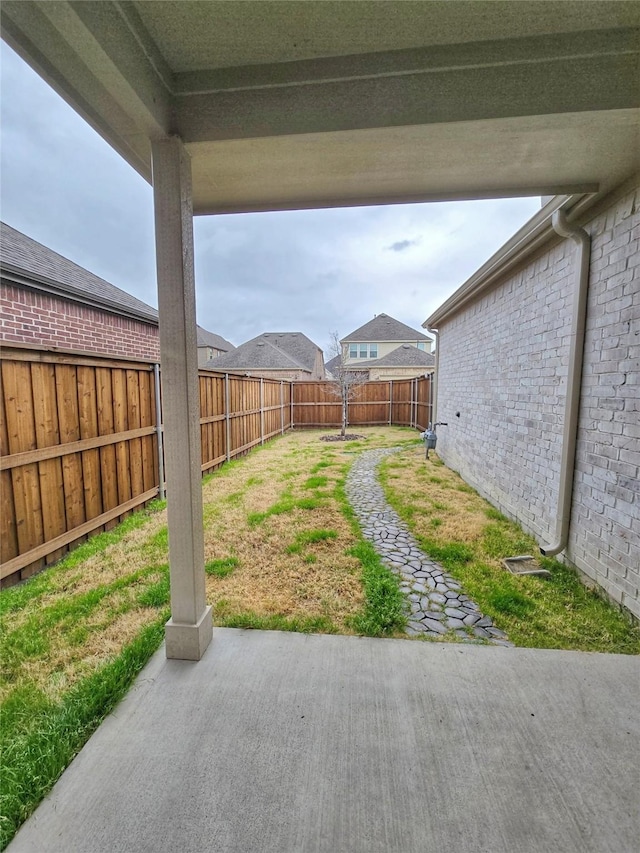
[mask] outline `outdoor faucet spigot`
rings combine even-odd
[[[421,437],[425,441],[426,455],[425,459],[429,459],[429,450],[437,448],[436,447],[437,440],[436,427],[449,424],[445,422],[436,422],[433,426],[433,429],[431,423],[425,432],[421,433]]]
[[[426,455],[425,459],[429,458],[429,449],[435,449],[437,440],[435,429],[429,429],[420,435],[425,440]]]

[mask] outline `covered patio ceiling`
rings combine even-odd
[[[191,158],[194,214],[453,199],[606,191],[639,167],[640,143],[639,3],[633,2],[437,2],[433,0],[335,2],[263,0],[238,2],[114,2],[42,2],[38,0],[5,0],[2,5],[3,37],[147,179],[151,179],[151,141],[172,135],[181,137]]]

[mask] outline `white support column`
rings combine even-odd
[[[206,607],[205,592],[203,518],[202,512],[200,416],[197,355],[191,175],[190,159],[180,139],[171,137],[152,143],[158,291],[168,514],[171,599],[171,619],[167,622],[165,632],[167,658],[200,660],[212,637],[211,607]]]

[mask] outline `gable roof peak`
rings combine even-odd
[[[363,342],[374,341],[380,342],[389,341],[405,342],[418,341],[431,341],[430,337],[384,313],[380,313],[371,320],[345,337],[341,339],[341,343],[353,341]]]

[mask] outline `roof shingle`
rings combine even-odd
[[[430,337],[385,314],[381,313],[364,325],[343,338],[341,342],[357,341],[362,342],[375,341],[379,342],[388,341],[416,341],[420,340],[431,341]]]
[[[319,349],[311,340],[301,333],[284,332],[286,333],[264,333],[242,344],[233,351],[209,360],[206,366],[214,370],[303,370],[313,372],[316,356]]]
[[[120,314],[131,316],[158,325],[158,311],[122,290],[4,223],[0,223],[0,264],[3,274],[27,277],[51,290],[67,295],[85,303],[92,303]]]
[[[209,331],[198,325],[197,328],[197,347],[203,347],[208,346],[225,352],[229,352],[235,349],[234,345],[219,335]]]

